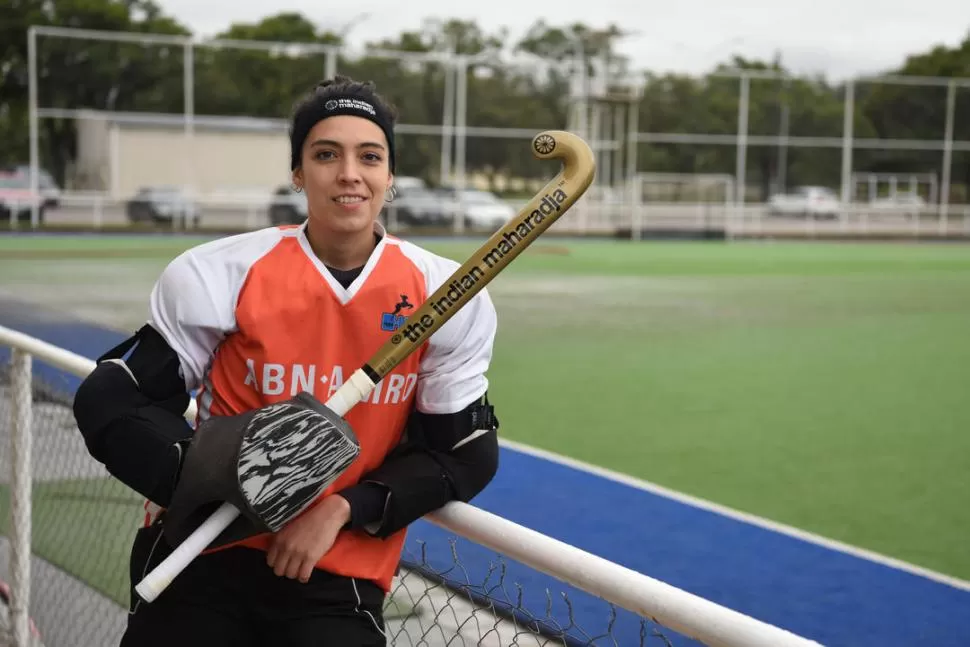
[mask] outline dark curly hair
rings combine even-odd
[[[369,119],[379,126],[386,136],[389,146],[389,157],[390,171],[394,171],[395,160],[394,147],[394,128],[398,115],[397,108],[378,93],[373,81],[358,81],[339,74],[332,79],[322,81],[296,104],[290,124],[291,154],[291,170],[298,168],[301,162],[302,146],[309,132],[317,122],[328,117],[343,114],[358,116]]]

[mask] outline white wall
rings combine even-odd
[[[190,141],[181,128],[154,127],[149,125],[122,124],[118,127],[117,144],[113,148],[109,164],[115,166],[105,176],[117,176],[117,197],[123,199],[133,195],[141,186],[158,185],[191,186],[197,194],[207,194],[231,188],[262,189],[270,191],[289,182],[289,141],[285,132],[273,133],[207,129],[197,128]]]

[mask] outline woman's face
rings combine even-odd
[[[380,127],[367,119],[346,115],[340,115],[321,120],[311,129],[303,145],[301,164],[293,173],[294,184],[305,191],[308,203],[309,219],[335,233],[357,233],[363,230],[371,230],[384,204],[386,191],[391,185],[393,177],[389,170],[388,143]]]

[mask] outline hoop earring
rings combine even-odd
[[[390,203],[395,199],[397,193],[395,188],[392,186],[385,191],[385,202]]]

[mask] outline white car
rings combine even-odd
[[[34,207],[37,206],[39,223],[43,223],[46,205],[42,194],[30,190],[29,179],[20,174],[0,173],[0,222],[4,222],[12,219],[16,221],[30,221]]]
[[[516,210],[509,204],[503,201],[494,194],[488,191],[469,189],[458,191],[451,189],[441,189],[448,199],[454,201],[457,211],[464,216],[464,225],[472,229],[494,231],[501,227],[516,215]]]
[[[198,203],[194,200],[180,187],[169,185],[141,187],[135,195],[126,202],[126,214],[130,223],[147,222],[157,224],[169,224],[180,223],[187,228],[190,222],[192,227],[198,227],[200,219],[200,211]]]
[[[61,190],[57,183],[49,172],[39,167],[38,172],[38,190],[44,200],[44,207],[46,208],[59,206],[61,198]],[[25,164],[20,164],[8,169],[10,173],[14,173],[23,177],[28,188],[30,184],[30,166]]]
[[[299,224],[303,223],[308,217],[308,206],[305,194],[297,191],[290,185],[284,185],[277,188],[269,200],[268,217],[272,226]]]
[[[838,218],[841,211],[841,203],[835,192],[826,187],[812,186],[798,187],[791,193],[773,195],[768,201],[769,215],[783,217],[826,218],[834,219]]]

